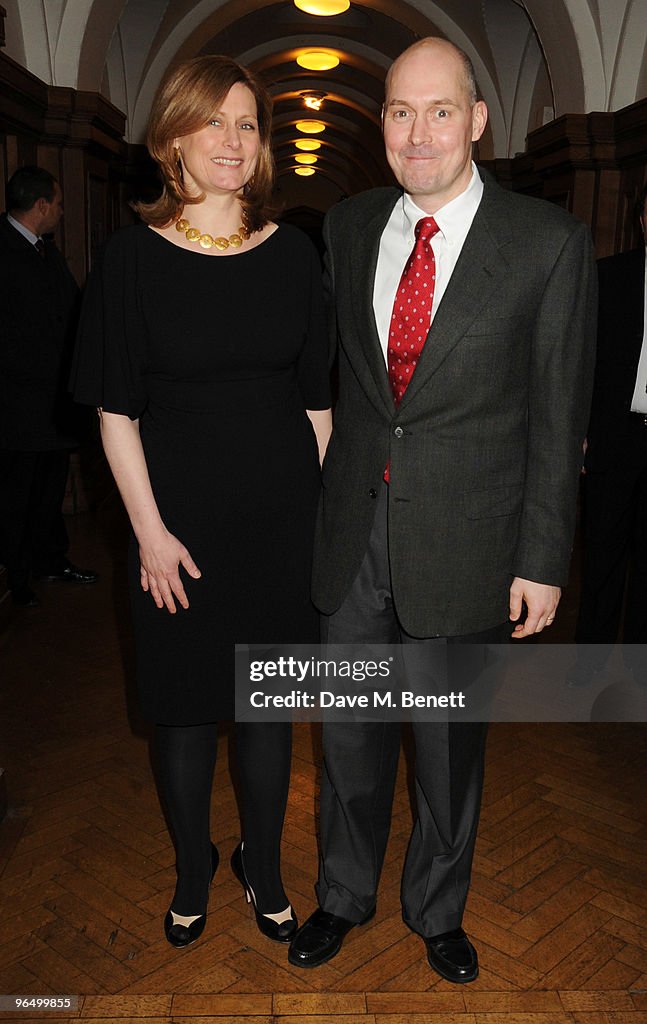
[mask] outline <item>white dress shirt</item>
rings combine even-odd
[[[409,194],[405,193],[395,206],[381,237],[374,284],[373,305],[378,333],[386,362],[389,332],[395,296],[406,263],[415,243],[415,227],[420,218],[431,216],[416,205]],[[434,215],[439,231],[431,240],[436,266],[434,297],[431,317],[432,321],[450,280],[483,194],[483,183],[473,162],[472,177],[466,190],[437,211]]]
[[[647,247],[646,249],[645,274],[643,337],[642,347],[638,367],[634,392],[631,405],[631,411],[647,415]]]
[[[34,246],[40,238],[24,225],[9,214],[7,214],[7,221]]]

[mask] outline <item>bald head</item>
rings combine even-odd
[[[419,42],[405,51],[392,65],[386,83],[387,89],[383,111],[383,133],[387,160],[397,180],[425,213],[433,214],[467,188],[472,177],[472,145],[481,137],[487,122],[487,106],[475,97],[475,86],[470,62],[463,52],[445,39],[429,38]]]
[[[466,53],[452,43],[440,37],[427,37],[413,44],[399,55],[388,70],[385,81],[385,103],[388,101],[393,76],[398,67],[412,56],[420,54],[422,56],[427,55],[430,61],[444,57],[450,60],[455,59],[461,67],[464,86],[470,107],[477,102],[477,88],[474,68],[470,59]]]

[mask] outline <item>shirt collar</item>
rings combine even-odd
[[[28,241],[33,245],[37,242],[40,236],[36,235],[31,231],[27,227],[11,216],[11,214],[7,214],[7,221]]]
[[[484,186],[474,162],[472,162],[472,176],[469,184],[463,192],[438,210],[434,215],[440,233],[449,244],[463,238],[471,223],[482,198]],[[421,218],[431,216],[417,206],[409,194],[405,192],[403,196],[403,234],[413,243],[415,225]]]

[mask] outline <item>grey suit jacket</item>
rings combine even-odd
[[[384,467],[390,461],[389,546],[394,603],[404,629],[415,636],[460,635],[483,630],[507,620],[510,582],[514,576],[559,586],[567,580],[574,527],[577,486],[590,401],[595,350],[596,278],[590,234],[585,226],[554,205],[504,190],[486,174],[483,198],[434,321],[413,378],[398,411],[394,406],[371,304],[380,237],[400,193],[396,188],[375,189],[339,204],[326,217],[327,277],[332,329],[339,345],[340,387],[333,435],[323,467],[323,490],[316,540],[312,598],[325,614],[337,609],[350,589],[366,550]]]

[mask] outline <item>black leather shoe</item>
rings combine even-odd
[[[205,928],[207,916],[206,912],[198,917],[188,925],[174,922],[173,912],[170,908],[164,919],[164,931],[168,942],[176,948],[186,947],[200,937]],[[212,882],[219,863],[219,853],[213,842],[211,846],[212,868],[210,883]]]
[[[63,569],[58,572],[52,572],[35,575],[35,579],[47,582],[95,583],[98,579],[98,574],[93,570],[80,568],[68,562]]]
[[[477,952],[462,929],[461,928],[424,939],[427,950],[427,956],[430,966],[440,975],[447,980],[454,983],[466,983],[477,979],[479,971]]]
[[[308,968],[316,967],[332,959],[340,950],[345,936],[356,924],[363,925],[376,915],[375,907],[359,922],[352,922],[344,918],[319,909],[315,911],[299,930],[293,940],[288,953],[288,960],[292,965]]]
[[[287,905],[286,912],[290,911],[290,916],[283,921],[279,922],[272,919],[277,916],[284,916],[280,913],[270,916],[259,912],[257,908],[255,894],[247,879],[242,856],[242,844],[239,844],[234,851],[231,860],[231,868],[244,889],[247,902],[252,904],[255,914],[257,926],[263,935],[275,941],[286,943],[292,940],[298,928],[298,922],[291,905]]]
[[[25,586],[12,589],[11,594],[12,601],[15,606],[22,607],[35,608],[40,606],[40,602],[36,594],[30,588]]]

